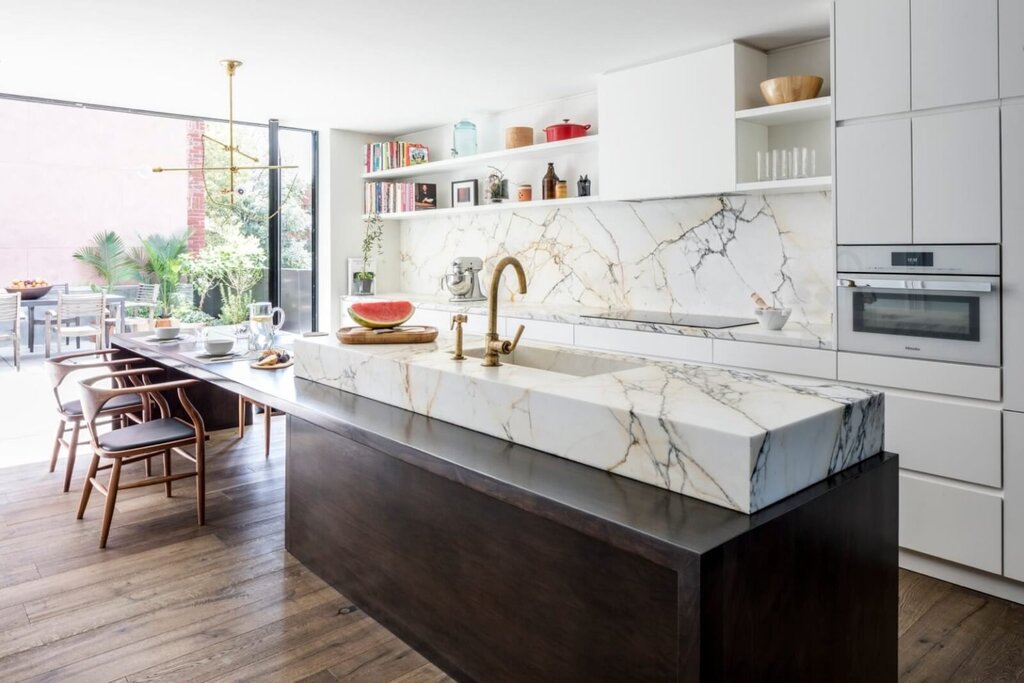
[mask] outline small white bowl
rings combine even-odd
[[[226,355],[232,351],[235,343],[235,339],[212,337],[208,337],[204,342],[204,347],[207,353],[211,355]]]
[[[792,312],[792,308],[759,308],[754,311],[762,328],[775,331],[780,330],[784,327]]]
[[[180,327],[156,327],[153,331],[158,340],[168,340],[177,338],[180,333]]]

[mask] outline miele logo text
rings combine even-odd
[[[907,350],[920,352],[922,350],[918,347],[906,346],[904,348]]]

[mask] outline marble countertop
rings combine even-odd
[[[522,345],[516,354],[533,354],[495,368],[482,366],[477,357],[460,362],[451,360],[451,337],[442,336],[433,344],[340,345],[334,337],[299,339],[295,342],[296,376],[422,414],[748,514],[763,508],[882,451],[884,396],[877,392],[819,381],[536,344]],[[467,350],[480,345],[480,337],[466,336]]]
[[[723,329],[713,329],[673,325],[666,325],[585,317],[608,310],[594,307],[554,305],[503,301],[499,305],[499,316],[558,322],[570,324],[642,331],[689,336],[695,336],[822,349],[834,349],[831,324],[790,321],[783,330],[775,331],[767,330],[756,324]],[[398,292],[367,297],[344,297],[346,301],[371,300],[408,300],[425,310],[433,310],[487,316],[487,302],[450,302],[447,297]]]

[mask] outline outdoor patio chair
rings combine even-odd
[[[55,310],[46,310],[44,331],[45,357],[49,358],[51,349],[51,338],[56,335],[57,354],[62,352],[62,339],[89,337],[93,338],[96,350],[102,348],[105,334],[104,323],[106,318],[105,301],[105,294],[69,294],[59,293]],[[82,324],[83,318],[88,324]]]
[[[121,388],[105,388],[94,385],[109,378],[117,380],[164,372],[157,368],[138,368],[81,381],[83,413],[89,430],[93,455],[76,518],[82,519],[94,488],[106,497],[100,535],[100,547],[105,549],[119,490],[160,484],[164,484],[167,497],[172,496],[172,481],[195,477],[198,525],[205,524],[205,443],[206,435],[203,419],[186,395],[185,388],[197,384],[199,380],[189,379]],[[106,407],[115,400],[140,393],[159,407],[160,417],[112,431],[102,433],[98,430],[97,419]],[[163,474],[158,476],[147,475],[144,479],[121,483],[122,465],[149,458],[155,455],[163,455]],[[190,420],[173,417],[167,401],[160,392],[176,390],[178,399]],[[195,465],[190,471],[172,474],[171,454],[177,454]],[[99,482],[98,471],[111,469],[108,482]],[[193,454],[187,453],[185,447],[193,447]],[[99,464],[106,459],[110,464]]]
[[[12,294],[0,293],[0,324],[11,323],[11,332],[0,330],[0,341],[11,341],[13,346],[13,357],[16,370],[20,372],[20,347],[21,341],[20,337],[21,317],[21,293],[17,292]]]
[[[63,487],[64,493],[69,491],[76,460],[77,448],[87,442],[79,441],[83,417],[81,400],[64,400],[61,395],[61,388],[66,378],[76,372],[101,369],[108,371],[123,370],[143,361],[141,358],[115,358],[116,349],[102,349],[98,351],[75,352],[47,359],[45,365],[57,406],[59,424],[53,447],[49,471],[54,472],[62,449],[67,449],[67,463]],[[146,418],[146,407],[138,394],[129,394],[109,403],[103,411],[104,423],[119,427],[126,421],[141,422]],[[151,466],[147,460],[147,473]],[[69,431],[71,438],[66,438]]]
[[[153,328],[157,310],[159,306],[160,284],[143,284],[137,285],[134,298],[127,298],[123,303],[125,315],[125,325],[135,329],[144,321],[148,322],[149,328]],[[138,314],[144,311],[144,316]]]

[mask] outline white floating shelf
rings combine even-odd
[[[801,178],[771,181],[737,183],[736,194],[756,194],[760,193],[771,194],[796,193],[801,192],[827,191],[832,189],[832,176],[821,176],[817,177]]]
[[[831,106],[831,96],[827,96],[818,98],[783,104],[747,109],[736,112],[736,119],[765,126],[777,126],[818,120],[825,121],[830,118]]]
[[[457,215],[528,209],[569,207],[599,202],[600,198],[596,196],[590,196],[525,202],[513,202],[489,203],[472,206],[415,211],[411,212],[385,213],[380,214],[381,219],[389,221],[434,218]],[[364,215],[364,219],[368,216]]]
[[[362,178],[369,181],[408,178],[451,172],[458,169],[487,166],[500,161],[550,155],[569,150],[584,148],[597,144],[599,136],[595,134],[556,142],[535,144],[530,146],[501,150],[468,156],[458,157],[363,174]]]

